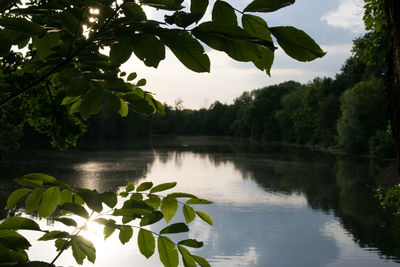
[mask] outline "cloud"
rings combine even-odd
[[[328,25],[339,28],[342,28],[356,34],[360,34],[364,32],[364,27],[362,18],[363,14],[363,9],[361,0],[341,0],[337,9],[329,11],[321,17],[321,21],[325,21]]]

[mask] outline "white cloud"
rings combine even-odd
[[[352,33],[359,34],[364,31],[364,27],[362,19],[363,13],[363,7],[362,1],[358,0],[341,0],[337,9],[329,11],[321,17],[321,20],[326,22],[329,25],[351,31]]]

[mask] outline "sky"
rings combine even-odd
[[[157,69],[146,66],[133,55],[121,68],[127,72],[137,72],[139,78],[145,78],[148,82],[142,89],[154,93],[155,98],[161,102],[173,106],[176,100],[181,99],[183,103],[183,107],[193,109],[207,108],[217,100],[223,103],[230,104],[244,92],[256,89],[290,80],[306,83],[317,77],[334,77],[340,70],[346,59],[351,56],[352,40],[364,34],[362,0],[297,0],[294,4],[272,13],[256,13],[266,20],[269,26],[293,26],[304,31],[312,37],[327,53],[324,57],[311,62],[299,62],[289,57],[279,47],[275,52],[275,58],[270,77],[265,73],[259,70],[251,63],[236,62],[228,57],[225,53],[212,50],[205,46],[206,51],[211,61],[211,73],[195,73],[185,68],[167,48],[166,59],[160,63]],[[251,0],[226,1],[239,10],[243,10]],[[144,9],[150,19],[162,20],[163,15],[152,9]],[[210,7],[205,16],[204,20],[210,20]],[[214,1],[210,0],[211,8]]]

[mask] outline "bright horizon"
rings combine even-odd
[[[259,70],[251,63],[236,62],[228,57],[225,53],[212,50],[205,46],[206,51],[211,61],[211,73],[195,73],[185,68],[167,48],[166,59],[162,61],[157,69],[147,67],[133,55],[130,60],[122,66],[122,70],[128,72],[137,72],[139,78],[145,78],[148,84],[142,88],[153,93],[158,101],[173,106],[178,98],[182,99],[184,108],[196,109],[208,107],[217,100],[223,103],[230,104],[244,92],[290,80],[306,83],[317,77],[334,77],[339,72],[346,59],[351,55],[352,41],[364,34],[362,0],[332,0],[328,1],[314,0],[297,0],[295,4],[272,13],[260,14],[271,26],[294,26],[304,31],[312,37],[327,53],[324,57],[311,62],[299,62],[289,57],[279,47],[275,52],[275,58],[270,77],[265,73]],[[250,1],[241,0],[234,3],[230,2],[233,7],[241,9]],[[150,12],[149,17],[154,19],[155,13]],[[205,18],[210,17],[210,10],[208,10]]]

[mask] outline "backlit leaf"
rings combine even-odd
[[[160,234],[173,234],[177,233],[188,232],[189,230],[188,226],[184,223],[174,223],[176,224],[172,224],[166,227],[160,231]]]
[[[237,25],[237,18],[234,10],[231,5],[224,1],[217,0],[214,5],[212,11],[212,21],[217,23],[226,24]]]
[[[178,249],[182,256],[183,262],[185,267],[196,267],[197,265],[194,259],[190,253],[187,249],[181,246],[178,246]]]
[[[77,225],[76,221],[70,218],[62,217],[60,218],[56,218],[53,220],[58,221],[64,224],[65,225],[75,227],[77,227]]]
[[[133,234],[133,231],[131,226],[125,225],[123,225],[119,227],[120,232],[119,234],[119,238],[122,244],[124,244],[128,242],[131,238]]]
[[[112,192],[104,192],[100,194],[99,195],[100,198],[108,207],[113,208],[116,206],[118,199],[117,201],[117,197],[116,193]]]
[[[165,220],[168,222],[173,218],[178,208],[178,203],[176,199],[166,198],[164,198],[161,203],[161,211],[164,215]]]
[[[288,6],[294,3],[296,1],[294,0],[267,0],[269,1],[261,0],[253,0],[244,10],[244,12],[272,12],[284,7]]]
[[[30,230],[41,231],[41,230],[38,224],[34,221],[30,219],[23,217],[9,217],[0,224],[0,230],[4,230],[8,229],[9,230]]]
[[[187,240],[183,240],[178,243],[180,245],[186,246],[194,248],[201,248],[203,246],[203,242],[200,242],[194,239],[185,239]]]
[[[210,204],[214,203],[205,199],[192,198],[192,199],[187,200],[186,203],[187,204]]]
[[[198,216],[204,221],[211,225],[213,225],[213,222],[210,216],[206,213],[202,211],[195,211]]]
[[[168,182],[170,183],[166,183],[160,184],[154,187],[150,190],[150,193],[154,193],[164,191],[172,188],[176,186],[177,183],[175,182]]]
[[[52,186],[45,191],[43,195],[42,200],[39,207],[39,216],[43,218],[46,217],[50,216],[55,210],[58,204],[60,196],[60,191],[59,187],[55,186]]]
[[[322,57],[326,54],[313,39],[304,32],[300,30],[290,26],[282,26],[280,27],[274,27],[270,28],[271,33],[275,36],[279,44],[286,53],[291,57],[297,60],[305,62],[306,61],[311,61],[317,58]]]
[[[159,211],[154,211],[154,212],[144,215],[140,222],[140,226],[144,226],[156,223],[164,217],[162,213]]]
[[[43,193],[43,188],[39,187],[38,187],[34,189],[28,197],[25,202],[25,211],[28,213],[32,212],[39,208],[39,206]]]
[[[148,199],[145,200],[145,203],[150,206],[154,208],[155,210],[158,209],[161,203],[161,200],[159,196],[153,195],[148,195]]]
[[[12,211],[14,208],[16,204],[19,200],[33,190],[26,188],[22,188],[14,191],[9,197],[7,201],[7,206],[10,211]]]
[[[82,101],[79,106],[79,111],[83,119],[87,119],[88,118],[92,115],[96,114],[101,110],[102,106],[103,93],[104,93],[103,89],[99,87],[93,87],[95,88],[90,88],[89,90],[82,100]],[[78,102],[78,101],[74,103],[74,104]]]
[[[202,257],[196,255],[192,255],[192,256],[197,263],[202,267],[211,267],[211,266],[208,262],[207,260]]]
[[[70,235],[69,233],[64,231],[60,231],[56,230],[57,231],[51,231],[47,233],[46,233],[41,237],[37,240],[42,241],[46,241],[61,238],[66,238],[70,237]]]
[[[92,190],[91,190],[84,188],[78,188],[76,189],[78,193],[86,203],[90,209],[91,209],[99,213],[102,211],[102,201],[100,198],[98,193]]]
[[[191,206],[187,205],[183,205],[183,212],[186,224],[188,224],[194,220],[195,216],[195,212],[193,208]]]
[[[111,46],[110,51],[110,59],[111,65],[116,66],[118,66],[125,62],[130,58],[132,51],[130,45],[130,43],[128,39],[122,39],[117,43]]]
[[[160,236],[157,241],[157,245],[159,254],[159,257],[164,266],[169,267],[177,267],[179,262],[179,255],[174,243],[167,237],[163,236]]]
[[[23,250],[28,249],[31,245],[27,239],[20,234],[15,231],[11,230],[0,230],[0,244],[1,244],[6,247],[15,251]]]
[[[137,188],[136,191],[139,192],[145,191],[150,189],[151,187],[152,189],[153,183],[151,182],[145,182],[141,183]]]
[[[154,253],[155,249],[155,239],[152,233],[149,231],[145,229],[141,228],[139,231],[138,236],[138,241],[137,239],[139,249],[142,255],[143,255],[147,258],[151,257]]]
[[[0,26],[2,26],[8,29],[31,35],[37,35],[43,32],[43,28],[39,25],[31,22],[23,18],[7,17],[1,17],[0,20]]]
[[[210,61],[207,55],[204,50],[203,46],[186,31],[174,30],[166,30],[159,33],[157,33],[163,43],[168,46],[178,59],[189,69],[196,72],[210,72]]]
[[[65,203],[59,208],[61,209],[72,213],[87,219],[88,217],[89,219],[89,215],[86,209],[80,205],[72,203]]]

